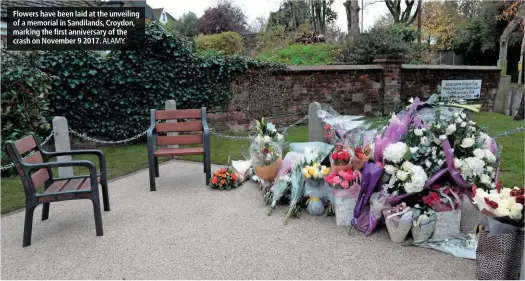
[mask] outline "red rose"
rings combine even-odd
[[[492,208],[495,209],[499,208],[498,207],[498,203],[489,199],[486,196],[484,199],[486,204]]]
[[[268,148],[264,148],[263,151],[265,154],[269,153],[269,149]]]
[[[238,178],[236,174],[234,172],[232,175],[231,173],[231,178],[232,178],[234,182],[236,182]]]
[[[212,184],[217,184],[217,182],[218,180],[216,176],[214,176],[211,181]]]

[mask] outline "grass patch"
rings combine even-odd
[[[259,59],[272,62],[278,62],[289,65],[321,65],[330,64],[336,61],[335,58],[335,54],[337,46],[330,44],[292,44],[280,49],[263,51],[259,55]]]
[[[524,182],[524,158],[525,132],[518,133],[498,139],[498,144],[503,147],[502,158],[502,166],[500,170],[500,179],[504,186],[522,186]],[[108,178],[110,179],[131,173],[148,167],[147,156],[147,148],[145,144],[122,147],[101,148],[106,156]],[[228,139],[211,136],[211,159],[213,164],[228,164],[228,156],[233,160],[244,159],[247,154],[250,141],[243,139]],[[25,196],[19,178],[1,179],[1,214],[25,207]],[[489,135],[496,135],[510,129],[525,125],[523,121],[513,121],[511,117],[494,113],[482,113],[475,115],[475,120],[482,126],[487,126]],[[289,128],[286,137],[287,142],[303,142],[308,140],[308,130],[306,126]],[[75,160],[85,159],[90,160],[98,166],[98,159],[94,156],[76,156]],[[202,156],[186,156],[181,159],[202,162]],[[74,169],[76,175],[87,174],[87,170],[80,168]],[[247,133],[230,133],[227,135],[247,136]],[[159,158],[160,163],[169,160],[168,158]],[[378,121],[373,118],[369,121]]]

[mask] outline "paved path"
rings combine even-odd
[[[205,187],[202,166],[194,163],[173,161],[160,166],[160,176],[157,180],[157,192],[149,192],[148,173],[144,171],[110,182],[111,212],[103,212],[105,236],[96,237],[91,202],[87,200],[51,204],[50,220],[40,222],[41,206],[35,213],[32,246],[22,248],[23,211],[2,217],[1,242],[1,279],[475,279],[475,261],[458,258],[432,250],[398,245],[389,241],[388,234],[383,230],[367,238],[359,234],[348,236],[345,229],[336,227],[333,217],[311,217],[305,214],[301,219],[291,220],[286,227],[282,223],[284,209],[278,209],[269,218],[257,186],[249,182],[235,190],[222,192]]]

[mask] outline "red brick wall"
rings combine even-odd
[[[257,93],[246,91],[232,85],[233,93],[232,101],[226,110],[218,108],[209,110],[208,118],[209,126],[217,131],[245,131],[249,129],[251,120],[263,116],[277,123],[280,127],[291,124],[307,115],[309,103],[316,101],[322,104],[326,103],[332,106],[338,113],[352,115],[374,115],[377,111],[387,115],[400,105],[406,104],[408,99],[413,96],[418,96],[425,99],[441,84],[441,80],[453,80],[482,79],[481,102],[485,111],[492,110],[499,82],[500,70],[496,67],[450,66],[446,65],[402,65],[403,60],[399,57],[379,57],[374,61],[375,65],[344,65],[297,67],[290,67],[283,73],[273,73],[263,87],[279,87],[280,96],[277,102],[269,103],[264,110],[255,112],[250,105],[250,101],[254,96],[260,98]],[[248,85],[253,82],[241,76],[235,85]]]
[[[286,72],[275,74],[279,81],[284,81],[289,85],[282,91],[279,104],[268,106],[267,113],[263,115],[282,126],[291,124],[307,115],[309,103],[316,101],[322,104],[326,103],[331,105],[335,110],[342,114],[359,114],[372,115],[381,109],[381,96],[382,88],[381,84],[383,72],[382,67],[375,65],[349,65],[337,66],[304,67],[289,67]],[[249,129],[251,119],[260,117],[245,108],[245,101],[240,104],[230,104],[227,111],[219,109],[212,109],[208,115],[208,120],[212,127],[218,131],[243,131]],[[238,91],[233,91],[233,101],[246,94]]]

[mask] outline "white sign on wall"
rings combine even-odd
[[[481,86],[482,80],[442,80],[441,91],[441,97],[447,99],[457,100],[464,99],[466,100],[471,99],[479,99],[480,97]]]

